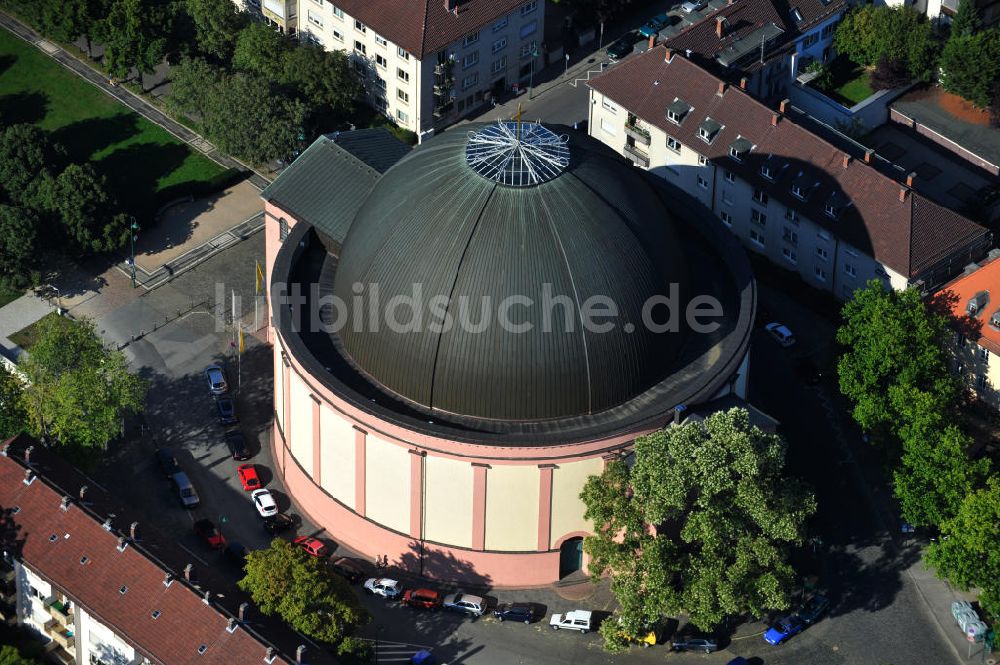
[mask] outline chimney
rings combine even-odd
[[[110,532],[112,527],[112,521],[110,517],[106,518],[102,524],[102,528],[106,529],[105,530]]]
[[[845,153],[843,156],[842,165],[844,169],[848,168],[848,167],[851,162],[851,157],[850,155]]]
[[[458,0],[444,0],[444,6],[446,10],[453,13],[457,13]]]
[[[130,524],[130,538],[133,542],[138,540],[138,528],[139,524],[136,520]]]
[[[34,446],[32,445],[26,448],[24,452],[23,459],[25,464],[28,465],[30,464],[30,459]]]
[[[872,158],[874,153],[874,150],[870,149],[865,150],[864,158],[865,162],[870,164],[872,162]]]
[[[906,186],[912,188],[917,174],[916,172],[910,172],[906,177]]]
[[[777,113],[772,113],[771,118],[771,125],[773,126],[777,126],[779,121],[780,115]]]
[[[668,48],[665,48],[665,62],[669,63],[671,61],[673,54],[672,49]]]
[[[85,496],[89,488],[87,485],[82,485],[79,491],[79,498],[81,502],[83,502],[85,498]]]
[[[725,91],[727,87],[727,85],[724,81],[720,81],[718,86],[717,95],[722,96],[723,96]]]
[[[203,593],[203,602],[206,604],[210,604],[211,600],[211,592],[207,590]]]
[[[7,457],[8,455],[8,450],[10,446],[9,442],[2,445],[2,450],[0,450],[0,455]]]
[[[790,100],[786,98],[781,101],[779,105],[779,113],[786,114],[790,105]]]
[[[227,631],[231,633],[235,632],[237,625],[237,621],[233,618],[229,618],[227,624]]]
[[[657,39],[657,34],[653,33],[655,34],[649,36],[648,41],[648,49],[652,49],[655,47]]]
[[[34,472],[30,469],[26,469],[25,474],[24,483],[30,485],[34,481],[35,477]]]
[[[238,612],[238,617],[239,621],[243,622],[246,620],[246,616],[250,605],[246,602],[244,602],[239,605]]]
[[[716,17],[716,24],[715,28],[716,34],[719,39],[723,38],[725,34],[726,17]]]
[[[183,571],[184,576],[187,581],[190,582],[193,580],[194,574],[194,569],[193,564],[188,563],[185,567]]]
[[[742,77],[740,80],[740,87],[743,91],[747,89],[747,84],[748,82],[746,77]]]
[[[127,545],[127,539],[120,535],[117,539],[117,548],[119,552],[123,552]]]
[[[168,572],[164,575],[163,585],[168,587],[172,583],[174,578],[172,574]]]
[[[899,192],[899,201],[901,202],[905,202],[907,197],[908,191],[908,189],[904,187],[900,187]]]
[[[67,495],[62,497],[60,508],[64,511],[68,511],[71,501],[71,497]]]
[[[296,663],[302,665],[304,656],[306,649],[306,645],[299,645],[296,649]]]
[[[275,648],[270,646],[266,648],[265,657],[265,662],[270,663],[274,662],[275,656]]]

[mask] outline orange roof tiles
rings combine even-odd
[[[932,298],[932,302],[946,309],[966,337],[995,353],[1000,354],[1000,330],[991,326],[990,321],[993,313],[1000,309],[1000,257],[986,262],[973,272],[956,278],[937,291]],[[974,317],[967,314],[966,308],[969,301],[980,291],[987,291],[990,295],[989,304]]]

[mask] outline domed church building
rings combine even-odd
[[[579,495],[588,477],[601,472],[607,459],[627,453],[635,437],[676,422],[693,411],[745,399],[756,290],[744,252],[713,216],[700,217],[671,190],[586,134],[569,128],[511,121],[456,127],[411,150],[383,130],[362,130],[319,138],[264,192],[269,300],[274,361],[273,452],[279,472],[297,504],[339,544],[430,577],[505,586],[546,585],[585,566],[581,540],[590,530]]]

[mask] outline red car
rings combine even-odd
[[[260,480],[253,464],[244,464],[237,467],[238,476],[245,491],[253,491],[261,488],[262,484]]]
[[[409,607],[436,610],[441,606],[443,600],[441,594],[433,590],[422,588],[404,591],[403,599],[403,603]]]
[[[329,553],[329,548],[321,541],[316,538],[309,536],[301,536],[294,539],[293,543],[301,548],[308,554],[314,557],[321,558],[326,557]]]
[[[226,546],[226,541],[221,533],[213,523],[213,522],[207,519],[200,519],[194,523],[193,527],[196,534],[206,545],[212,549],[221,549]]]

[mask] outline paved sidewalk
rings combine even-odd
[[[202,137],[168,116],[146,100],[122,86],[111,86],[104,74],[88,66],[56,44],[41,36],[28,26],[10,15],[0,12],[0,25],[19,37],[35,46],[61,64],[134,111],[167,131],[182,141],[224,167],[250,173],[248,180],[259,189],[263,189],[270,181],[261,174],[245,164],[222,153]]]
[[[9,336],[19,331],[37,321],[56,309],[52,303],[31,293],[29,293],[0,308],[0,349],[0,353],[10,359],[16,361],[24,351],[10,340]]]

